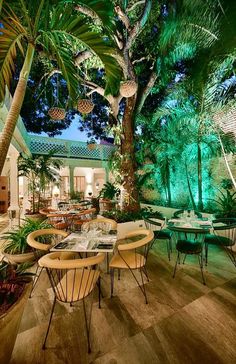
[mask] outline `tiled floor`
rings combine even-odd
[[[103,273],[102,278],[103,297],[101,310],[97,306],[97,291],[94,299],[93,312],[91,328],[92,354],[87,354],[87,348],[83,312],[81,304],[70,307],[63,304],[57,304],[48,339],[46,351],[41,348],[50,312],[53,297],[46,274],[42,275],[32,298],[28,300],[12,357],[11,364],[85,364],[89,363],[94,364],[189,364],[193,363],[226,364],[232,364],[236,362],[236,269],[219,247],[211,246],[209,254],[209,263],[205,273],[207,285],[202,284],[196,257],[190,257],[184,266],[178,267],[176,278],[171,278],[176,255],[172,255],[171,262],[166,258],[165,243],[160,243],[155,245],[154,249],[150,255],[147,266],[150,278],[150,282],[146,284],[149,304],[145,305],[143,295],[128,272],[122,273],[120,281],[115,280],[115,295],[111,300],[109,295],[110,283],[108,274]]]

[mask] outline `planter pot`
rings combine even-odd
[[[7,312],[0,316],[0,340],[1,344],[0,357],[0,363],[9,364],[11,356],[19,328],[24,309],[31,290],[32,283],[28,283],[19,299],[13,304]]]
[[[96,144],[94,143],[88,143],[87,146],[88,149],[91,150],[95,150],[96,148]]]
[[[88,114],[93,111],[94,106],[93,102],[89,99],[80,99],[79,101],[78,99],[77,109],[80,113],[84,114]]]
[[[31,252],[19,254],[10,254],[3,251],[3,254],[7,259],[10,263],[15,264],[19,264],[28,262],[32,262],[35,258],[34,252]],[[1,360],[0,362],[1,364]]]
[[[35,221],[43,221],[45,219],[44,216],[39,213],[35,213],[37,214],[25,214],[25,218]]]
[[[124,238],[126,234],[132,231],[140,229],[146,229],[145,224],[143,220],[138,220],[136,221],[132,221],[128,222],[120,223],[117,224],[117,229],[118,239],[120,239]]]
[[[116,204],[116,202],[112,200],[106,199],[100,199],[99,201],[100,211],[110,211],[115,208]]]
[[[52,120],[63,120],[65,118],[66,114],[66,113],[65,109],[57,107],[53,107],[48,110],[48,114]]]

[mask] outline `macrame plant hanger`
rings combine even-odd
[[[94,103],[92,102],[92,98],[84,98],[82,99],[78,99],[77,109],[80,113],[84,114],[88,114],[92,112],[94,107]],[[85,82],[84,85],[84,95],[86,95],[87,89]],[[85,80],[87,75],[85,73]]]
[[[57,71],[56,86],[56,96],[54,100],[54,105],[53,107],[49,109],[48,114],[52,120],[62,120],[65,118],[66,114],[66,112],[64,108],[59,107],[59,75]]]

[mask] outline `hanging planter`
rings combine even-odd
[[[93,139],[91,139],[91,140],[87,142],[87,148],[90,150],[95,150],[96,148],[96,141]]]
[[[88,99],[79,99],[78,102],[77,106],[77,110],[81,113],[86,114],[88,114],[93,111],[94,105],[92,101]]]
[[[121,96],[128,98],[131,97],[137,92],[138,86],[136,82],[132,80],[127,80],[129,81],[122,82],[120,88],[120,92]]]
[[[57,107],[53,107],[49,109],[48,114],[52,120],[63,120],[65,118],[66,114],[66,113],[65,109]]]

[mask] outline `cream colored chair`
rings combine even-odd
[[[145,302],[147,303],[147,297],[145,289],[143,273],[144,273],[149,281],[146,269],[146,263],[151,244],[154,238],[154,234],[152,230],[140,229],[127,234],[124,240],[132,240],[134,241],[122,244],[118,244],[117,248],[117,252],[112,258],[109,265],[110,269],[111,281],[111,297],[113,296],[114,284],[114,270],[118,268],[118,272],[122,269],[129,269],[131,273],[138,285],[145,298]],[[141,280],[141,284],[134,273],[135,269],[140,272]]]
[[[96,209],[95,208],[91,208],[89,209],[83,210],[80,212],[74,215],[73,220],[73,230],[76,231],[80,231],[83,224],[92,220],[95,213],[96,213]]]
[[[84,299],[94,291],[96,284],[98,284],[99,292],[99,309],[100,307],[100,272],[98,268],[104,259],[104,254],[100,253],[94,256],[88,258],[80,259],[63,260],[61,254],[56,252],[57,253],[51,253],[44,256],[39,260],[39,264],[42,268],[46,268],[54,294],[54,299],[51,313],[48,326],[43,345],[43,350],[45,348],[47,337],[49,332],[56,301],[73,304],[72,303],[82,300],[86,325],[86,330],[88,345],[88,352],[91,352],[90,339],[90,326],[92,310],[92,302],[90,309],[90,317],[87,317]]]
[[[61,230],[71,230],[72,222],[73,224],[74,215],[72,215],[68,213],[51,213],[47,215],[49,223],[56,229]]]
[[[117,230],[117,222],[111,219],[107,218],[96,218],[84,224],[83,225],[83,229],[87,229],[89,230],[93,228],[93,227],[97,227],[97,228],[108,232],[111,230]]]
[[[37,266],[34,279],[32,288],[30,294],[30,298],[32,294],[38,280],[42,272],[38,264],[38,260],[42,255],[47,254],[53,245],[60,242],[61,239],[67,237],[68,233],[62,230],[55,229],[51,228],[53,229],[45,229],[37,230],[31,233],[27,236],[27,243],[32,249],[33,247],[34,254],[37,261]],[[64,254],[64,258],[66,257],[70,257],[72,253],[62,253],[60,254]]]

